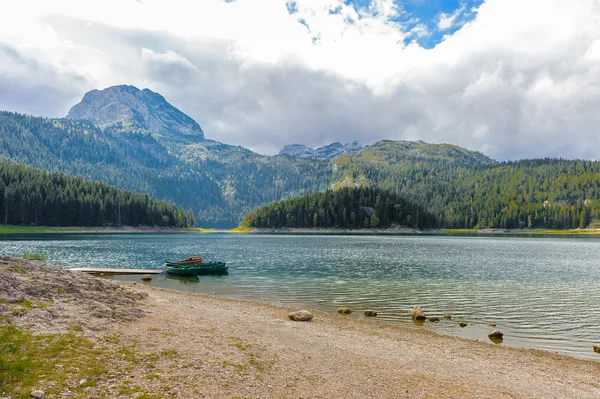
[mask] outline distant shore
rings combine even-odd
[[[7,353],[5,365],[9,371],[15,370],[13,383],[0,388],[9,397],[28,397],[30,392],[45,392],[46,397],[57,397],[65,392],[78,397],[115,397],[180,398],[201,397],[224,398],[238,397],[287,398],[530,398],[599,398],[600,394],[597,376],[600,372],[600,362],[577,359],[537,350],[525,350],[436,334],[416,327],[393,325],[374,319],[360,319],[314,311],[312,322],[293,322],[286,315],[295,308],[165,290],[136,283],[119,283],[57,268],[38,262],[0,256],[0,331],[9,342],[19,346],[19,351]],[[31,289],[30,279],[36,282],[36,289]]]
[[[356,229],[326,228],[252,228],[240,227],[232,229],[183,228],[171,227],[129,226],[82,227],[72,226],[36,226],[0,225],[0,234],[26,234],[49,233],[154,233],[162,234],[177,233],[188,233],[192,234],[205,233],[264,234],[290,234],[313,235],[600,235],[600,228],[559,230],[547,229],[428,229],[422,230],[404,227]]]
[[[541,229],[428,229],[424,230],[402,227],[397,227],[382,229],[373,228],[363,229],[320,228],[239,228],[228,231],[234,233],[263,234],[312,234],[319,235],[323,234],[356,235],[425,235],[429,234],[434,235],[466,235],[540,235],[595,235],[600,234],[600,229],[575,229],[563,230]]]
[[[47,233],[199,233],[212,232],[213,230],[198,228],[159,227],[143,226],[113,226],[97,227],[59,226],[31,226],[9,225],[0,225],[0,234],[24,234]]]

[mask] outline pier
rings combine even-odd
[[[159,269],[127,269],[105,268],[71,268],[67,270],[74,271],[83,272],[94,275],[99,274],[121,275],[134,274],[160,274],[164,272],[163,270]]]

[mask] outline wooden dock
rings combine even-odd
[[[83,272],[90,274],[105,274],[116,275],[139,274],[160,274],[165,271],[158,269],[126,269],[104,268],[72,268],[67,270]]]

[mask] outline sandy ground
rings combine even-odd
[[[360,319],[318,312],[310,322],[290,321],[286,314],[295,309],[147,287],[142,284],[126,282],[119,283],[57,268],[35,261],[27,261],[0,255],[0,316],[9,317],[9,322],[38,334],[76,331],[96,343],[109,367],[82,394],[76,379],[68,385],[78,396],[66,389],[58,397],[113,398],[486,398],[600,398],[600,362],[582,360],[535,350],[523,350],[440,335],[414,327],[394,325],[372,319]],[[47,391],[53,381],[38,381],[37,387]],[[29,303],[30,310],[15,311]]]
[[[295,322],[287,319],[288,308],[169,291],[135,285],[135,289],[146,292],[145,309],[151,312],[148,316],[114,327],[114,332],[128,340],[144,340],[150,330],[168,331],[171,336],[157,334],[147,342],[153,348],[175,348],[185,362],[201,366],[177,373],[182,379],[174,396],[224,398],[236,397],[265,398],[566,398],[600,398],[600,363],[570,358],[535,350],[520,350],[431,333],[426,331],[367,320],[363,321],[317,312],[312,322]],[[231,363],[249,367],[228,367]]]

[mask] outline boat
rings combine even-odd
[[[190,276],[210,274],[228,274],[228,268],[224,262],[205,262],[199,257],[192,257],[184,260],[170,261],[165,261],[165,271],[168,273],[178,275]]]

